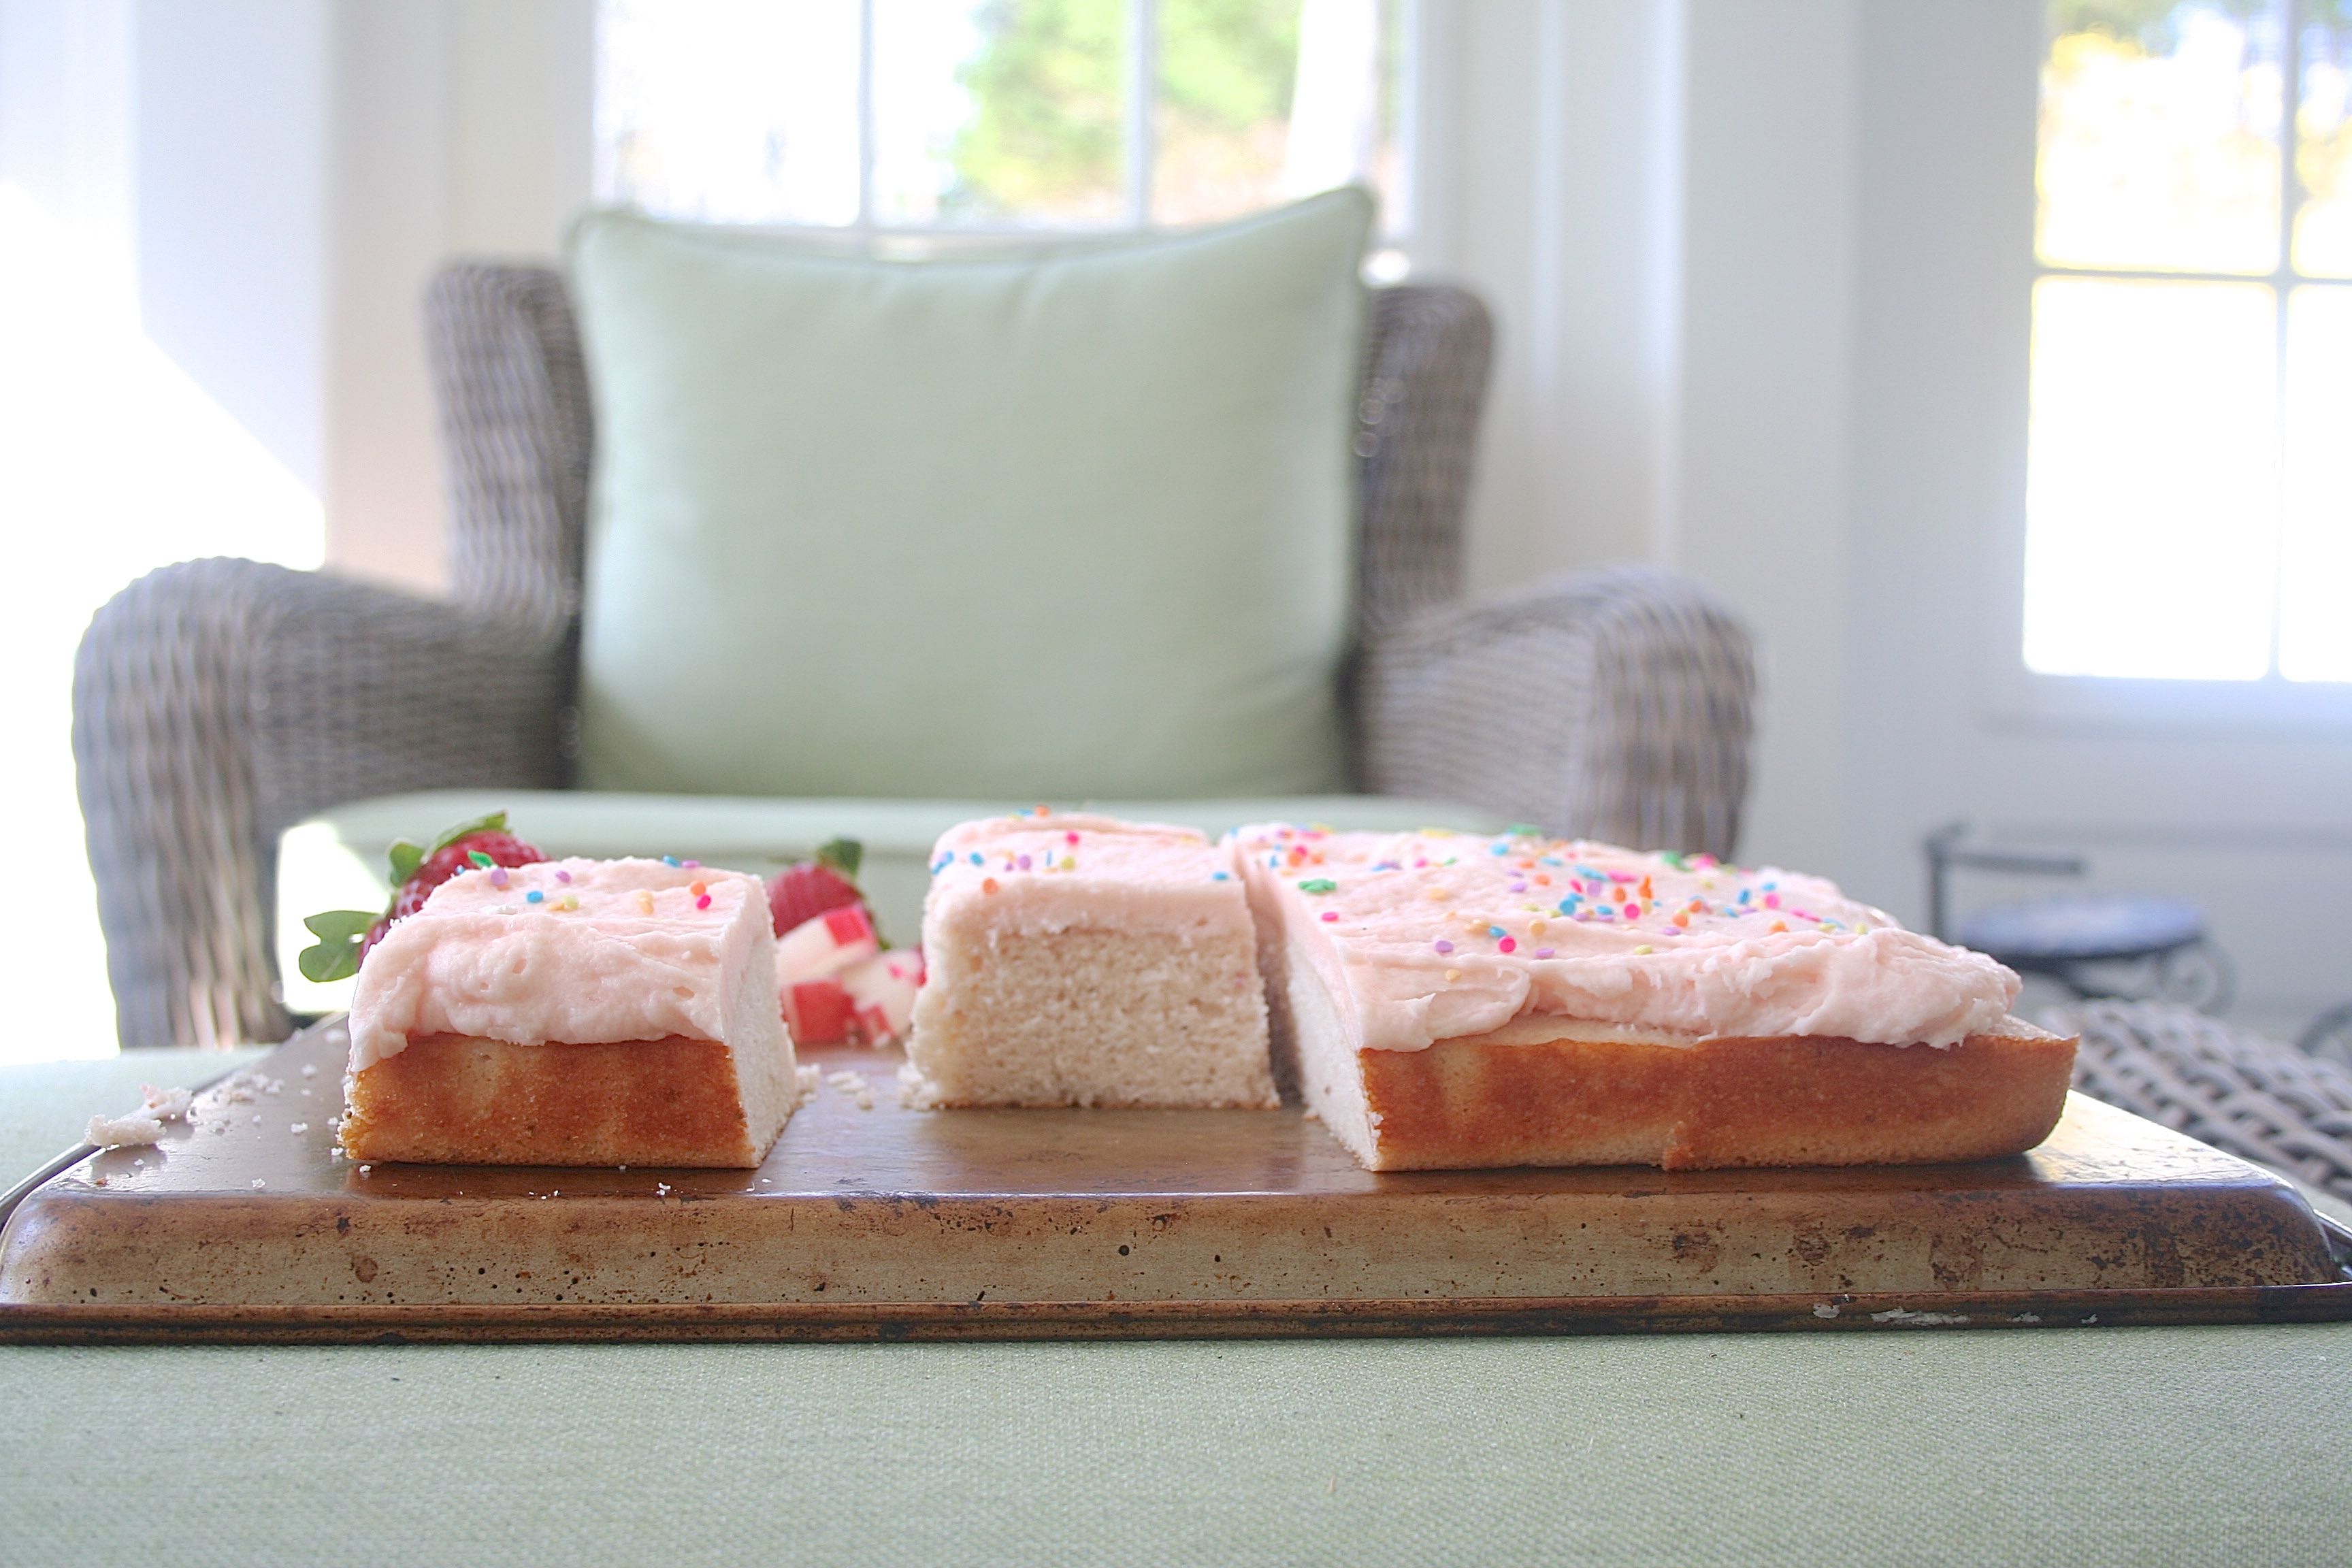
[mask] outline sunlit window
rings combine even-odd
[[[2053,0],[2041,100],[2023,652],[2029,668],[2047,674],[2246,681],[2352,681],[2352,289],[2326,279],[2352,279],[2352,0]]]
[[[1213,220],[1354,181],[1381,195],[1383,242],[1401,247],[1412,226],[1402,122],[1411,0],[601,0],[597,123],[599,195],[664,215],[717,221],[826,228],[868,237],[1131,227]]]

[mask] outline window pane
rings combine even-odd
[[[2352,288],[2303,288],[2291,296],[2288,317],[2286,498],[2281,584],[2280,668],[2290,680],[2352,681]]]
[[[2304,76],[2298,118],[2297,172],[2305,195],[2298,212],[2294,239],[2294,265],[2305,273],[2352,278],[2352,114],[2347,114],[2347,97],[2352,97],[2352,5],[2322,4],[2312,8],[2315,16],[2304,33]]]
[[[2026,665],[2040,673],[2220,679],[2259,679],[2270,667],[2276,530],[2275,318],[2272,289],[2258,284],[2134,282],[2044,277],[2034,288],[2024,648]]]
[[[1393,119],[1399,5],[1368,0],[1160,0],[1152,217],[1168,225],[1213,221],[1352,182],[1383,190],[1384,232],[1399,228],[1402,216],[1393,210],[1397,176]]]
[[[596,112],[599,195],[663,215],[718,221],[845,225],[856,221],[858,204],[857,91],[859,26],[857,0],[601,0]]]
[[[1127,5],[1123,0],[876,0],[877,207],[882,222],[1050,226],[1114,224],[1125,215]]]
[[[2277,147],[2282,85],[2275,16],[2260,0],[2211,0],[2166,8],[2132,0],[2051,0],[2051,42],[2042,74],[2037,244],[2042,259],[2053,265],[2267,273],[2277,262],[2281,171]]]
[[[1157,222],[1182,224],[1232,216],[1281,200],[1289,142],[1291,109],[1299,74],[1300,0],[1163,0],[1160,8],[1152,215]],[[1331,47],[1344,50],[1358,40],[1345,36],[1355,16],[1317,7],[1339,22]],[[1367,11],[1368,6],[1341,0],[1342,10]]]

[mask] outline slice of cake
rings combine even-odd
[[[1370,1170],[1644,1163],[1672,1168],[1938,1162],[2016,1154],[2046,1138],[2063,1110],[2075,1043],[2010,1017],[2019,979],[1991,959],[1913,933],[1819,879],[1518,833],[1490,838],[1439,834],[1335,834],[1270,825],[1235,836],[1259,926],[1280,1064],[1331,1132]]]
[[[353,1160],[511,1164],[751,1167],[759,1164],[797,1103],[796,1067],[777,1005],[771,913],[764,886],[752,876],[653,860],[565,860],[463,872],[436,888],[415,913],[394,922],[362,962],[350,1019],[352,1047],[341,1144]]]
[[[1189,829],[1042,813],[960,825],[938,842],[923,924],[924,983],[914,1005],[908,1074],[915,1103],[936,1106],[1271,1107],[1278,1103],[1270,1074],[1267,1026],[1249,908],[1229,848]]]

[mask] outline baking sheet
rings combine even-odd
[[[158,1149],[79,1152],[18,1197],[0,1235],[0,1339],[78,1342],[1122,1337],[2044,1327],[2156,1322],[2246,1322],[2352,1317],[2345,1237],[2269,1173],[2081,1096],[2047,1144],[2014,1160],[1943,1166],[1680,1173],[1633,1168],[1369,1174],[1299,1111],[912,1111],[898,1103],[895,1055],[844,1049],[810,1057],[830,1077],[757,1172],[352,1165],[331,1153],[345,1039],[332,1023],[306,1032],[241,1076],[209,1089]]]

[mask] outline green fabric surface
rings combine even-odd
[[[614,211],[587,215],[573,229],[569,261],[597,410],[597,465],[582,616],[582,779],[592,787],[693,793],[910,796],[1208,795],[1330,791],[1345,776],[1337,680],[1348,634],[1353,542],[1351,435],[1365,301],[1357,270],[1371,208],[1365,193],[1346,189],[1211,229],[922,262],[857,258],[790,237],[729,235]]]
[[[0,1563],[802,1563],[1855,1564],[2311,1564],[2344,1562],[2352,1483],[2352,1324],[2239,1329],[2015,1331],[1537,1340],[992,1345],[0,1349]],[[0,1102],[84,1115],[125,1082],[121,1063],[0,1070]],[[194,1079],[223,1058],[155,1052],[136,1069]],[[0,1180],[55,1151],[26,1143],[0,1121]]]
[[[320,1013],[346,1007],[354,981],[319,985],[301,979],[295,956],[316,940],[300,924],[304,916],[331,908],[380,908],[385,900],[385,850],[397,837],[425,844],[447,826],[505,808],[516,831],[551,855],[617,856],[670,854],[766,875],[838,836],[858,838],[866,851],[859,879],[885,933],[908,944],[918,938],[930,853],[940,833],[955,823],[1019,808],[1030,802],[847,799],[755,799],[724,796],[639,795],[587,791],[452,790],[387,796],[340,805],[281,837],[276,932],[288,1005],[301,1013]],[[1462,806],[1383,796],[1312,796],[1097,802],[1091,807],[1132,819],[1180,823],[1216,834],[1246,823],[1282,820],[1367,829],[1436,826],[1488,833],[1507,826],[1494,815]]]

